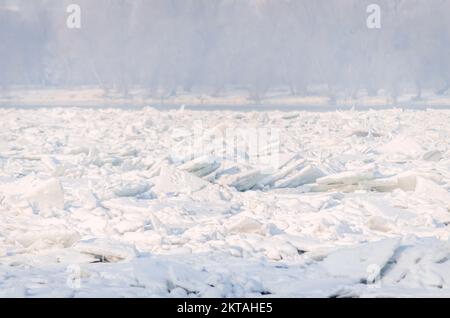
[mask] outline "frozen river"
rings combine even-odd
[[[0,109],[0,296],[115,297],[149,296],[170,297],[309,297],[450,296],[450,109],[406,109],[350,110],[317,112],[307,108],[287,109],[260,108],[255,112],[235,106],[206,111],[205,107],[196,109],[112,108],[4,107]]]

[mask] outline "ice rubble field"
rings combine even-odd
[[[357,297],[450,296],[450,110],[409,111],[400,109],[375,111],[311,112],[158,111],[151,108],[138,110],[104,109],[51,108],[31,110],[0,109],[0,297]],[[218,148],[211,149],[209,156],[191,157],[196,150],[191,147],[193,123],[200,120],[203,126],[202,142],[210,146],[227,128],[262,127],[279,129],[280,150],[279,165],[273,169],[223,157]],[[244,148],[237,156],[247,156]]]

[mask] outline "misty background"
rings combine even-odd
[[[352,97],[363,91],[372,96],[382,92],[395,98],[400,94],[411,93],[420,98],[424,90],[431,90],[438,95],[445,94],[450,86],[450,0],[170,0],[0,0],[0,94],[17,87],[29,88],[94,86],[102,88],[106,92],[117,91],[126,96],[132,88],[141,88],[150,96],[171,96],[181,92],[199,91],[217,96],[235,88],[244,89],[252,99],[262,98],[271,90],[285,88],[294,96],[312,95],[316,86],[332,98],[338,93]],[[73,3],[81,5],[82,29],[68,29],[66,25],[68,5]],[[367,29],[367,5],[375,3],[381,7],[381,29]]]

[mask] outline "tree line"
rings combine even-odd
[[[30,87],[54,87],[99,86],[107,93],[114,91],[127,96],[131,88],[141,88],[150,96],[170,96],[182,92],[199,91],[219,96],[234,88],[246,89],[252,99],[261,99],[272,89],[287,88],[292,95],[311,95],[311,87],[322,87],[331,98],[341,94],[353,98],[363,90],[369,95],[378,95],[382,90],[394,98],[405,92],[412,92],[420,99],[425,89],[431,89],[437,94],[446,94],[450,86],[450,19],[446,16],[450,10],[450,0],[175,0],[12,0],[0,0],[0,92],[15,86]],[[81,29],[70,29],[66,27],[67,14],[65,8],[74,1],[81,7]],[[368,29],[366,23],[367,15],[366,8],[373,1],[381,7],[381,29]]]

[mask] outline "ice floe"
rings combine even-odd
[[[0,146],[0,296],[27,297],[312,297],[450,296],[450,173],[449,110],[396,110],[325,112],[307,112],[161,111],[150,108],[131,110],[111,109],[45,108],[25,110],[0,110],[2,130]],[[259,145],[260,156],[253,156],[248,136],[233,136],[233,142],[224,138],[228,131],[239,132],[246,129],[277,129],[278,140]],[[227,151],[234,141],[237,147],[232,155]],[[278,145],[276,161],[269,153]]]

